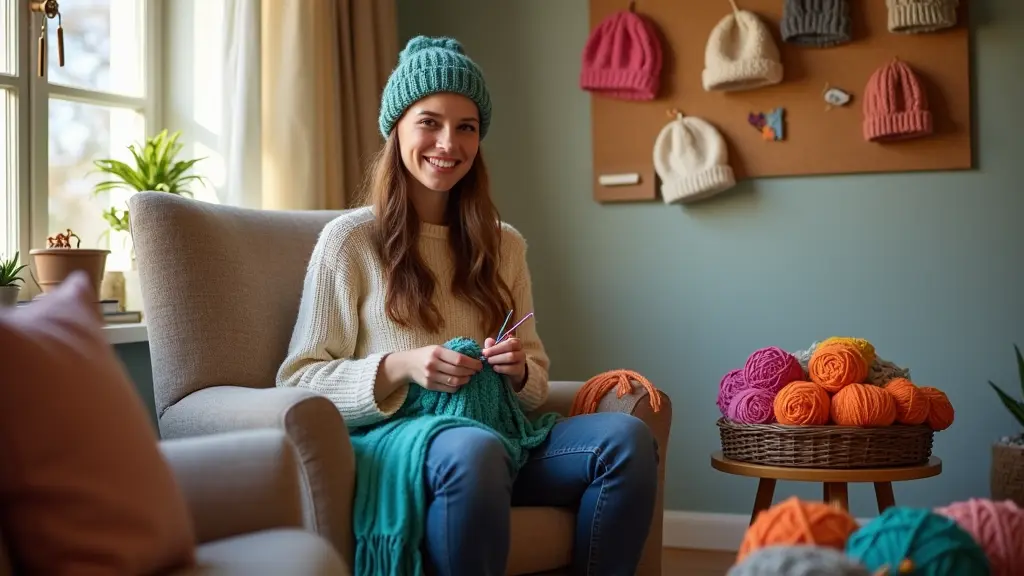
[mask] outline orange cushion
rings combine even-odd
[[[194,533],[183,496],[158,448],[158,438],[142,402],[104,334],[93,288],[84,274],[76,272],[55,291],[22,309],[0,309],[0,496],[0,528],[19,572],[43,574],[148,574],[193,564],[195,556]]]

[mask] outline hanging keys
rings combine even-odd
[[[64,68],[65,60],[62,23],[58,0],[32,1],[30,0],[29,4],[32,11],[39,12],[43,14],[40,36],[38,40],[37,61],[37,72],[40,77],[46,76],[47,61],[47,19],[58,18],[57,37],[57,53],[59,66]]]

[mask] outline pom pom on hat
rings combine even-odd
[[[389,77],[383,91],[378,122],[380,133],[386,138],[398,120],[413,103],[431,94],[445,92],[460,94],[472,100],[477,106],[480,117],[480,139],[484,138],[489,128],[491,117],[491,100],[482,71],[473,60],[466,55],[461,44],[454,38],[417,36],[411,39],[400,53],[398,64]]]
[[[902,61],[895,60],[876,70],[868,80],[863,99],[863,134],[866,141],[881,141],[916,138],[931,134],[933,130],[933,122],[926,94],[912,68]]]
[[[851,22],[848,0],[786,0],[781,25],[782,41],[796,45],[812,47],[831,47],[851,42]]]
[[[703,87],[707,91],[740,91],[780,83],[783,78],[783,68],[779,51],[767,27],[756,14],[745,10],[734,10],[732,14],[723,17],[711,32],[705,48],[705,67],[702,74]]]
[[[932,32],[956,26],[958,0],[887,0],[888,12],[888,28],[891,33],[923,33]]]
[[[627,100],[654,100],[658,94],[663,61],[662,47],[653,23],[631,10],[618,11],[601,21],[588,38],[583,49],[580,82],[581,89],[615,98]]]
[[[661,181],[661,191],[665,204],[701,200],[735,186],[734,172],[728,163],[728,152],[724,139],[715,127],[703,119],[677,114],[676,118],[668,123],[656,137],[653,154],[654,167]]]

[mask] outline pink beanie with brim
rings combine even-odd
[[[914,72],[909,65],[899,60],[895,60],[876,70],[868,80],[863,97],[863,135],[865,140],[874,141],[903,140],[928,135],[933,132],[933,118],[929,108],[927,96]]]
[[[659,92],[663,57],[661,44],[652,22],[631,10],[623,10],[608,16],[593,31],[584,46],[580,76],[580,86],[583,90],[625,100],[654,100]]]

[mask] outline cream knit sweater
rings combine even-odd
[[[438,280],[434,297],[445,324],[439,334],[398,326],[388,318],[385,307],[385,283],[382,264],[371,240],[373,215],[370,207],[363,207],[347,212],[329,223],[321,233],[308,265],[299,311],[286,358],[277,375],[277,385],[304,387],[327,396],[339,409],[348,426],[367,425],[393,415],[406,399],[409,385],[404,385],[378,405],[374,392],[377,370],[382,358],[389,353],[443,343],[457,336],[472,338],[482,345],[486,337],[497,337],[484,331],[479,314],[471,304],[455,297],[451,291],[452,261],[447,242],[448,227],[422,223],[418,247],[422,256]],[[516,305],[510,325],[533,309],[531,281],[526,262],[526,245],[522,235],[503,222],[499,273],[511,289]],[[547,399],[549,361],[532,317],[515,330],[528,357],[528,380],[517,395],[525,410],[534,410]]]

